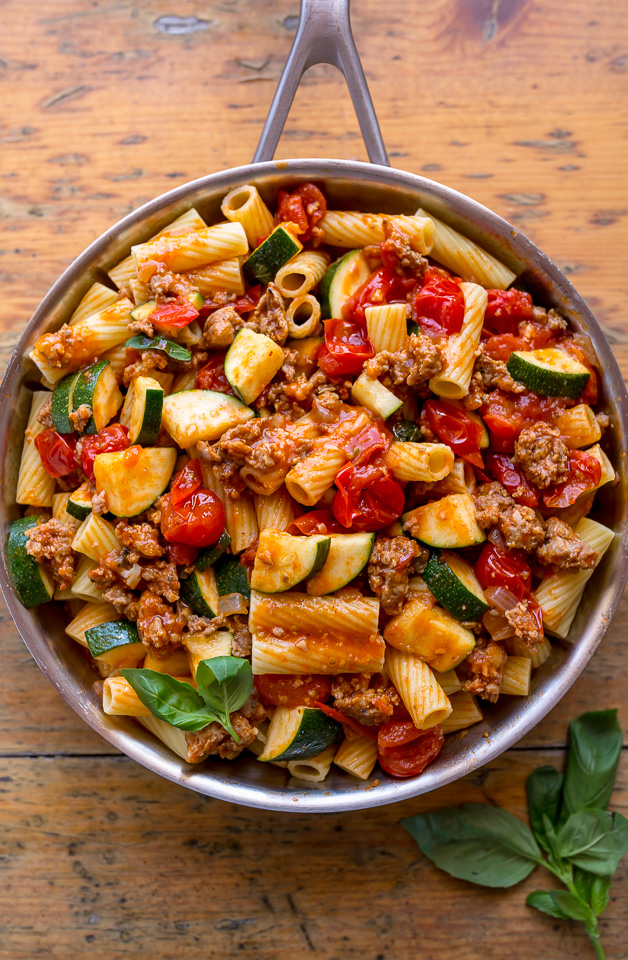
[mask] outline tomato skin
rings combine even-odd
[[[71,473],[77,466],[75,454],[76,439],[71,435],[61,435],[51,428],[44,430],[35,437],[35,445],[39,453],[42,465],[50,477],[55,478],[65,476]]]
[[[280,190],[277,195],[277,211],[275,217],[275,223],[288,222],[295,224],[296,232],[302,241],[306,241],[312,239],[316,232],[315,228],[326,214],[327,208],[326,198],[315,184],[310,182],[300,185],[297,189],[291,192]]]
[[[419,775],[438,755],[444,744],[444,737],[439,724],[425,731],[417,731],[420,735],[409,742],[393,747],[384,749],[378,748],[378,761],[382,769],[391,776],[402,778]]]
[[[170,543],[167,549],[168,561],[177,565],[191,566],[195,561],[199,551],[196,548],[190,547],[184,544],[176,543]]]
[[[344,528],[336,520],[330,509],[320,509],[305,513],[291,522],[286,531],[293,535],[329,534],[334,533],[345,533]]]
[[[223,505],[215,493],[201,486],[184,501],[175,507],[169,496],[164,502],[161,509],[161,530],[166,541],[183,544],[193,547],[200,548],[213,545],[218,539],[224,528],[225,516]]]
[[[486,329],[500,334],[504,333],[517,334],[520,321],[525,320],[531,320],[533,316],[533,303],[531,295],[514,289],[506,291],[493,289],[487,291],[488,299],[484,322]]]
[[[326,715],[340,723],[358,736],[364,736],[374,740],[377,739],[377,731],[375,727],[370,727],[359,723],[358,721],[333,707],[318,701],[315,705]]]
[[[374,349],[365,332],[364,328],[352,322],[335,318],[324,321],[325,335],[325,345],[321,350],[317,359],[318,366],[327,376],[334,377],[357,374],[361,372],[364,362],[374,356]]]
[[[497,452],[510,453],[514,452],[514,445],[522,429],[540,420],[550,421],[564,406],[564,401],[560,398],[550,398],[542,397],[530,391],[525,391],[520,394],[509,394],[498,388],[491,391],[487,403],[482,406],[480,413],[490,432],[490,449]]]
[[[254,676],[254,682],[263,704],[285,707],[310,706],[315,706],[319,700],[327,700],[331,695],[331,678],[323,675],[304,675],[300,676],[264,674]]]
[[[536,489],[531,485],[523,473],[506,454],[490,453],[487,457],[487,467],[493,477],[501,483],[507,491],[518,503],[530,507],[536,507],[539,502]]]
[[[379,750],[388,750],[411,742],[422,735],[422,731],[418,730],[414,723],[411,719],[399,719],[391,718],[379,727],[377,738]]]
[[[94,471],[93,466],[95,457],[100,453],[111,452],[117,452],[126,449],[130,446],[127,427],[119,424],[112,424],[103,428],[98,434],[91,436],[84,436],[82,440],[81,461],[81,467],[90,480],[94,481]]]
[[[476,422],[472,420],[464,409],[448,401],[439,401],[428,399],[422,407],[430,426],[442,442],[449,446],[453,452],[483,471],[484,465],[480,449],[480,445],[483,435],[482,427]]]
[[[226,377],[224,366],[226,351],[222,351],[212,356],[208,363],[203,366],[197,373],[195,384],[196,389],[202,389],[211,390],[227,394],[234,395],[233,390]]]
[[[526,350],[530,349],[530,343],[523,338],[509,333],[494,335],[483,343],[483,352],[492,359],[507,362],[512,352],[516,350]]]
[[[501,551],[490,542],[483,549],[474,567],[476,576],[483,589],[495,586],[502,586],[507,588],[520,600],[526,599],[531,592],[532,576],[530,567],[525,559],[525,555],[520,551]]]
[[[371,463],[359,465],[350,462],[337,473],[335,483],[337,490],[331,505],[332,512],[340,524],[353,532],[374,531],[381,529],[399,517],[403,511],[405,500],[403,489],[393,478],[391,472],[382,462],[377,460]]]
[[[199,311],[188,301],[182,298],[178,297],[174,300],[170,300],[161,304],[151,313],[149,318],[151,323],[157,327],[162,326],[171,328],[182,329],[188,325],[199,316]]]
[[[243,296],[231,301],[228,305],[232,305],[239,314],[245,314],[250,312],[255,309],[261,297],[262,293],[261,284],[250,288]],[[204,304],[200,309],[200,314],[201,318],[206,318],[212,313],[226,305],[224,302],[206,299]]]
[[[375,270],[364,283],[346,302],[343,308],[343,317],[362,327],[366,327],[365,309],[370,306],[377,306],[385,303],[400,302],[406,301],[410,292],[418,285],[416,280],[399,277],[395,272],[384,266]]]
[[[568,455],[569,465],[569,472],[566,480],[554,485],[544,492],[543,499],[545,506],[553,508],[560,508],[573,505],[581,494],[594,490],[600,482],[601,476],[601,464],[597,459],[583,450],[570,450]]]
[[[464,315],[464,295],[459,284],[451,278],[434,269],[428,269],[425,273],[423,286],[416,292],[413,302],[413,317],[424,331],[434,336],[449,336],[461,331]]]
[[[201,486],[202,482],[202,478],[199,459],[195,459],[187,462],[183,468],[177,474],[173,482],[170,493],[170,498],[172,505],[176,508]]]

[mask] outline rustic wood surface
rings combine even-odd
[[[5,611],[0,619],[5,678],[0,705],[0,871],[0,958],[4,960],[145,957],[157,960],[254,956],[260,960],[286,960],[313,955],[330,960],[446,960],[504,960],[583,960],[592,954],[581,929],[528,911],[524,894],[547,879],[538,875],[506,893],[479,890],[444,876],[421,857],[397,822],[402,816],[461,800],[489,800],[524,816],[523,784],[530,769],[545,762],[561,763],[567,723],[578,712],[600,706],[623,706],[628,673],[624,643],[628,606],[625,600],[597,656],[564,700],[518,747],[467,779],[426,798],[372,811],[322,817],[265,813],[208,800],[161,780],[119,754],[79,722],[31,661]],[[297,23],[297,0],[225,0],[214,2],[147,0],[4,0],[0,5],[0,256],[0,359],[6,360],[29,314],[60,272],[90,240],[135,206],[179,183],[250,159]],[[623,312],[628,208],[625,107],[628,90],[628,5],[622,0],[436,0],[427,5],[354,0],[353,26],[393,165],[436,178],[471,195],[516,223],[570,275],[608,332],[624,372],[628,372],[628,325]],[[319,66],[305,78],[279,149],[279,156],[366,158],[349,98],[334,70]],[[609,958],[628,958],[628,868],[621,867],[601,926]],[[624,758],[613,806],[627,812],[628,763]]]

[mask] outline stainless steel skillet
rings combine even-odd
[[[506,221],[466,196],[427,179],[390,168],[349,25],[349,0],[303,0],[298,33],[252,164],[203,177],[160,196],[129,215],[91,244],[64,272],[35,311],[11,359],[0,389],[0,462],[4,465],[0,514],[0,532],[5,543],[8,523],[19,514],[14,502],[16,478],[30,395],[29,388],[36,384],[35,370],[26,355],[37,336],[60,325],[95,279],[104,280],[104,272],[128,254],[130,246],[145,239],[193,205],[210,223],[220,218],[220,200],[233,186],[253,181],[269,202],[278,188],[312,179],[323,187],[331,207],[411,214],[421,205],[484,246],[516,271],[534,292],[537,302],[561,309],[576,329],[589,335],[603,371],[604,401],[613,423],[604,443],[619,475],[619,484],[602,492],[594,514],[620,534],[590,581],[571,633],[569,646],[556,648],[551,658],[534,674],[533,691],[525,701],[505,698],[487,712],[487,720],[464,735],[451,735],[440,758],[419,778],[399,781],[378,774],[378,782],[363,784],[337,772],[320,785],[287,780],[284,771],[257,763],[246,756],[232,763],[206,763],[202,769],[187,766],[133,721],[106,718],[91,692],[93,675],[76,646],[65,636],[63,612],[52,603],[36,612],[24,609],[13,592],[4,556],[0,562],[0,582],[8,607],[26,644],[44,673],[78,714],[115,747],[162,776],[204,794],[237,803],[272,809],[329,812],[381,805],[429,792],[474,770],[514,744],[546,715],[578,677],[600,642],[619,601],[627,577],[625,453],[628,448],[628,397],[618,366],[595,319],[566,278],[550,260]],[[316,159],[271,161],[299,80],[307,67],[320,62],[332,63],[345,73],[371,163]]]

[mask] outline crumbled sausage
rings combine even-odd
[[[115,531],[118,538],[123,545],[136,552],[139,556],[147,558],[156,558],[163,555],[164,549],[159,542],[159,531],[149,523],[130,523],[126,520],[120,520],[115,527]]]
[[[379,675],[372,678],[362,675],[340,675],[332,677],[331,688],[335,708],[366,726],[378,725],[386,721],[392,714],[394,709],[400,702],[400,697],[395,688]]]
[[[75,572],[76,555],[72,548],[72,544],[76,531],[73,524],[62,522],[56,519],[51,519],[43,523],[33,527],[29,530],[26,545],[26,552],[37,561],[47,561],[52,577],[59,585],[62,590],[71,586]]]
[[[147,261],[138,268],[138,279],[147,285],[153,296],[160,302],[171,297],[189,297],[199,290],[186,275],[172,272],[165,264],[154,261]]]
[[[237,331],[243,326],[244,322],[233,305],[226,305],[210,314],[206,322],[201,343],[205,348],[216,349],[227,347],[232,343]]]
[[[160,370],[166,368],[168,362],[166,357],[159,352],[154,350],[143,350],[140,355],[140,359],[133,363],[125,367],[123,374],[123,383],[127,387],[135,377],[142,376],[150,376],[152,371],[156,369]]]
[[[428,337],[420,332],[409,336],[403,347],[396,352],[382,351],[364,364],[364,372],[369,379],[380,379],[386,387],[397,386],[404,383],[411,387],[424,382],[441,372],[443,365],[442,357],[438,346]]]
[[[533,339],[536,332],[535,325],[541,325],[553,332],[560,332],[566,330],[568,325],[566,320],[552,307],[549,311],[544,308],[539,306],[533,306],[532,324],[529,320],[522,320],[519,325],[519,336],[529,339]]]
[[[517,393],[521,393],[525,390],[525,386],[521,383],[514,380],[508,370],[505,362],[501,360],[495,360],[482,351],[477,359],[475,365],[475,369],[480,375],[484,389],[498,388],[506,392]]]
[[[537,548],[537,557],[541,563],[567,569],[573,568],[588,569],[594,567],[599,556],[599,552],[590,547],[566,522],[551,516],[547,521],[546,526],[545,541]]]
[[[139,598],[137,594],[127,588],[117,585],[112,585],[103,592],[103,600],[110,602],[118,612],[122,613],[129,621],[137,621],[139,606]]]
[[[530,426],[523,428],[515,445],[514,460],[522,469],[527,479],[540,489],[545,489],[565,476],[569,471],[568,449],[558,428],[544,422],[540,421]]]
[[[478,485],[473,494],[476,513],[476,521],[481,528],[486,529],[497,526],[502,513],[512,507],[514,502],[503,486],[498,482],[491,482]]]
[[[387,263],[393,260],[396,268],[396,272],[403,276],[408,275],[422,278],[428,265],[428,260],[412,248],[409,235],[396,224],[394,220],[384,221],[384,230],[385,238],[380,245],[380,251],[386,258]]]
[[[45,334],[36,341],[36,350],[47,362],[51,368],[63,368],[73,359],[77,345],[82,343],[82,338],[76,334],[76,330],[64,323],[58,331]]]
[[[489,701],[494,702],[498,700],[507,654],[503,647],[498,642],[482,637],[477,642],[475,647],[458,669],[462,682],[462,689]]]
[[[499,482],[490,482],[478,486],[473,494],[476,511],[476,520],[479,526],[485,529],[497,527],[503,535],[508,549],[522,549],[528,552],[533,551],[544,540],[544,525],[532,508],[518,505]]]
[[[462,403],[466,410],[476,410],[483,406],[488,400],[488,396],[484,390],[483,378],[479,370],[475,369],[472,375],[467,396],[463,398]]]
[[[181,645],[181,638],[185,623],[184,619],[160,596],[148,589],[142,592],[139,602],[137,614],[137,625],[139,636],[149,652],[154,653],[158,656],[165,658]]]
[[[507,620],[515,630],[515,634],[521,641],[524,645],[534,652],[538,644],[543,641],[544,636],[542,628],[540,627],[534,614],[530,609],[528,600],[523,600],[511,609],[506,611],[505,615]]]
[[[213,722],[198,732],[186,733],[186,741],[188,746],[186,760],[190,763],[199,763],[212,755],[217,755],[222,758],[233,759],[254,741],[258,733],[257,725],[266,718],[266,712],[256,696],[252,695],[247,704],[239,710],[230,714],[230,721],[238,739],[237,743],[225,728],[217,722]]]
[[[250,656],[252,651],[252,637],[248,627],[248,622],[245,616],[229,616],[227,625],[233,634],[232,647],[232,655],[238,657],[245,658]]]
[[[130,333],[143,334],[152,338],[154,335],[154,327],[149,315],[145,316],[142,316],[129,322],[128,326]]]
[[[371,589],[380,600],[381,606],[388,615],[395,615],[400,613],[408,591],[409,576],[412,571],[412,561],[420,557],[422,550],[417,543],[405,536],[391,537],[378,536],[376,540],[368,565],[368,576]]]
[[[108,503],[106,491],[104,489],[99,492],[93,492],[91,503],[92,507],[92,512],[97,515],[103,515],[108,512]]]
[[[177,571],[176,565],[163,560],[159,560],[154,563],[149,565],[143,566],[141,572],[142,578],[149,586],[152,592],[162,597],[168,602],[173,603],[179,598],[180,583]]]
[[[72,411],[69,415],[70,422],[76,432],[83,433],[92,417],[92,409],[90,405],[86,403],[80,405],[77,409]]]
[[[610,423],[610,418],[608,414],[604,412],[596,412],[595,416],[598,423],[601,431],[603,432],[609,427]]]
[[[271,282],[260,299],[249,319],[244,326],[267,336],[274,341],[281,344],[288,338],[289,327],[286,315],[284,299],[276,284]]]
[[[37,421],[45,428],[49,429],[53,427],[52,414],[52,393],[51,393],[40,409],[37,415]]]

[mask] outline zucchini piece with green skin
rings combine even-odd
[[[196,568],[188,578],[181,581],[181,597],[192,609],[196,615],[204,617],[213,618],[218,615],[218,601],[219,597],[215,574],[212,568],[201,571]]]
[[[415,424],[405,419],[394,424],[392,429],[394,438],[402,442],[421,442],[422,438],[422,434],[420,428]]]
[[[452,616],[461,621],[478,621],[490,609],[471,565],[454,553],[435,551],[430,557],[423,574],[423,578],[428,587],[437,600]]]
[[[133,517],[147,509],[163,494],[167,487],[175,467],[177,452],[174,448],[163,447],[141,448],[135,446],[122,451],[98,454],[94,461],[94,470],[97,492],[105,491],[109,510],[115,517]]]
[[[138,376],[131,382],[120,417],[120,423],[129,428],[128,438],[131,444],[139,444],[143,446],[150,446],[156,443],[160,429],[164,396],[163,387],[154,378]]]
[[[133,337],[126,341],[125,347],[140,351],[149,350],[156,350],[165,353],[170,359],[186,362],[191,360],[191,353],[188,349],[174,341],[166,337],[161,336],[155,337],[149,337],[141,334]]]
[[[356,249],[345,254],[338,260],[331,264],[321,282],[320,289],[321,315],[323,319],[335,318],[342,319],[344,306],[347,301],[369,278],[371,271],[361,249]]]
[[[123,400],[114,371],[109,362],[105,360],[100,360],[80,373],[75,384],[73,394],[73,408],[75,412],[83,405],[87,405],[92,409],[92,414],[83,432],[87,434],[96,434],[113,418],[122,404]]]
[[[280,369],[285,359],[283,349],[269,337],[244,327],[236,335],[225,357],[224,368],[226,377],[238,398],[247,405],[258,397]]]
[[[483,542],[487,538],[477,523],[474,503],[469,494],[452,494],[408,512],[401,517],[404,529],[408,531],[411,537],[426,545],[448,549],[462,548]]]
[[[215,564],[214,569],[219,596],[224,596],[233,593],[239,593],[246,597],[250,597],[251,591],[246,569],[239,561],[239,559],[227,554],[223,554]]]
[[[156,299],[151,299],[135,307],[131,312],[131,318],[135,321],[147,319],[156,310],[158,305]],[[203,306],[205,301],[200,292],[197,291],[184,298],[198,311]]]
[[[549,347],[533,351],[513,351],[507,362],[507,369],[513,378],[523,384],[528,389],[543,396],[571,398],[575,399],[581,395],[590,377],[590,371],[576,359],[558,348]]]
[[[195,564],[195,568],[201,572],[214,565],[217,561],[224,553],[230,545],[231,539],[226,529],[224,529],[215,545],[211,547],[201,550],[196,559]]]
[[[380,419],[385,420],[402,407],[403,403],[395,394],[377,380],[369,378],[363,371],[354,382],[351,392],[351,399],[356,403],[363,406]]]
[[[31,608],[46,603],[52,599],[55,588],[54,582],[47,569],[27,553],[26,547],[31,529],[36,526],[41,518],[37,516],[28,516],[12,522],[9,534],[7,548],[8,567],[14,587],[20,601],[24,607]]]
[[[276,707],[268,729],[264,750],[258,759],[262,761],[279,761],[304,760],[314,758],[339,738],[342,729],[341,724],[325,715],[319,708],[301,706],[293,708]]]
[[[251,254],[242,266],[243,275],[249,284],[253,286],[259,283],[267,284],[273,281],[279,269],[287,263],[302,250],[302,244],[287,227],[286,223],[281,223],[272,232]]]
[[[243,404],[235,397],[215,391],[194,389],[183,391],[167,396],[163,401],[162,422],[169,434],[182,449],[188,449],[201,440],[212,442],[218,439],[228,429],[245,422],[254,416],[253,410]]]
[[[328,594],[340,589],[345,586],[361,573],[368,563],[371,555],[375,540],[375,533],[354,533],[352,534],[331,534],[328,557],[323,567],[319,572],[308,579],[306,589],[309,595],[318,596]]]
[[[64,377],[55,387],[52,396],[51,416],[54,429],[60,434],[70,434],[74,432],[74,425],[70,419],[70,415],[74,409],[74,389],[77,381],[81,375],[80,371]]]
[[[78,520],[82,521],[86,519],[92,511],[92,494],[89,482],[85,482],[70,495],[66,506],[66,510],[68,514]]]
[[[99,624],[85,631],[85,639],[93,658],[113,666],[128,666],[135,665],[145,658],[146,648],[140,640],[136,624],[124,619]]]
[[[475,649],[476,639],[473,633],[464,627],[448,612],[435,605],[429,595],[418,595],[410,597],[404,604],[402,612],[388,621],[383,631],[384,640],[394,648],[424,660],[432,669],[439,673],[446,673],[460,664]]]
[[[308,536],[296,536],[270,529],[261,531],[251,578],[252,589],[268,594],[286,591],[322,570],[329,553],[331,540],[329,536],[318,535]]]

